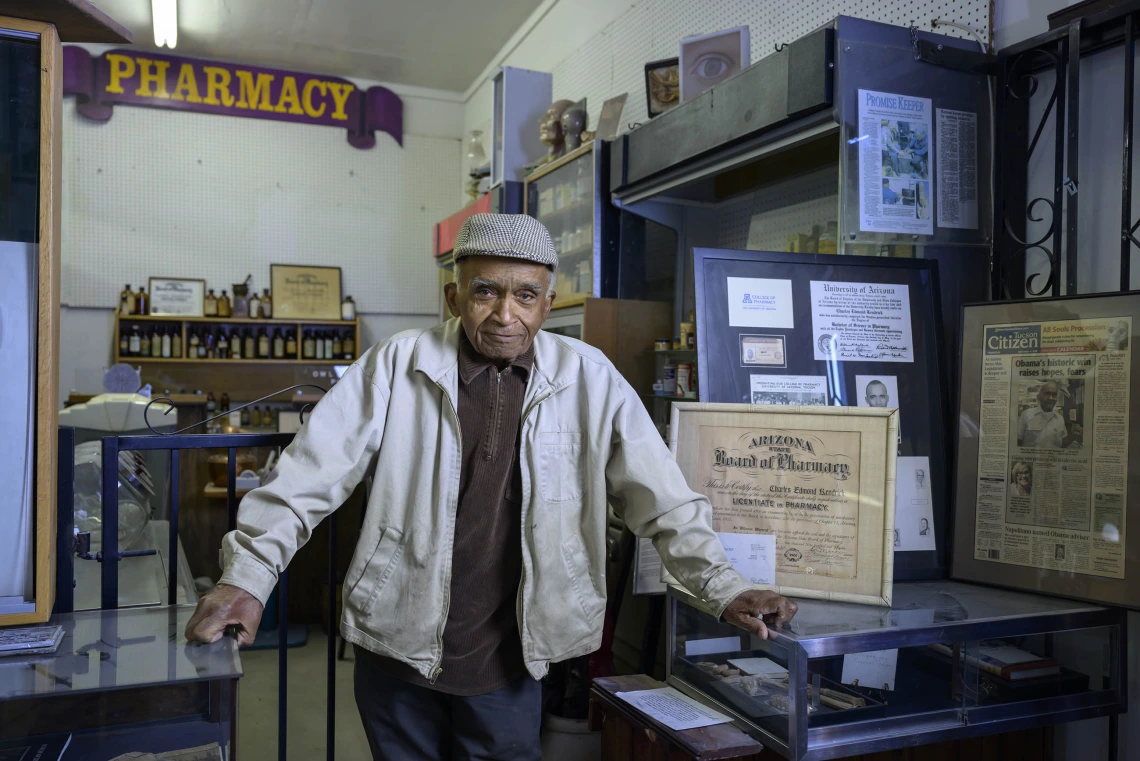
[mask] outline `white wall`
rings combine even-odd
[[[268,287],[270,263],[330,264],[342,267],[342,289],[359,303],[364,347],[408,327],[427,326],[437,321],[437,268],[431,256],[432,225],[461,207],[463,103],[461,94],[389,85],[404,102],[404,146],[380,132],[374,148],[361,151],[348,145],[344,129],[117,105],[109,122],[94,122],[77,115],[74,98],[65,99],[63,124],[62,299],[60,398],[75,389],[84,394],[100,391],[102,372],[112,357],[113,309],[124,283],[145,286],[149,276],[204,278],[218,292],[252,273],[254,288]],[[357,80],[362,89],[378,83]],[[86,46],[95,55],[103,48]]]

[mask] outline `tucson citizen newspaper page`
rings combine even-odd
[[[975,541],[976,559],[1124,579],[1125,517],[1131,317],[984,326]]]
[[[697,484],[713,505],[713,530],[719,533],[776,535],[776,572],[807,573],[845,579],[856,578],[859,537],[860,483],[860,433],[703,426],[699,427]]]

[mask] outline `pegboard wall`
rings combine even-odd
[[[967,25],[988,41],[990,34],[990,0],[750,0],[641,0],[551,69],[537,61],[506,59],[507,65],[553,71],[553,98],[579,99],[586,96],[591,129],[596,124],[604,100],[627,91],[628,95],[622,118],[622,131],[647,118],[644,83],[644,63],[677,56],[681,38],[741,25],[749,26],[752,63],[774,52],[775,46],[800,38],[841,14],[904,26],[912,24],[929,31],[935,18]],[[465,120],[467,129],[480,129],[490,135],[490,103],[468,102],[473,115]],[[939,26],[938,31],[949,36],[970,37],[966,33],[951,27]],[[539,25],[530,34],[557,34],[559,30]]]
[[[340,265],[344,293],[352,295],[362,313],[432,314],[438,301],[436,265],[430,256],[432,225],[462,205],[455,183],[461,163],[461,140],[406,134],[402,148],[386,135],[377,134],[377,145],[368,151],[349,146],[343,129],[119,106],[109,122],[97,123],[78,116],[71,98],[64,105],[61,301],[70,306],[115,308],[123,284],[146,287],[148,276],[202,278],[218,293],[251,274],[257,291],[269,286],[271,263]]]

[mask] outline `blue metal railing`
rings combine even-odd
[[[223,416],[218,416],[171,433],[124,436],[107,436],[102,439],[102,550],[96,556],[101,562],[101,609],[118,609],[119,577],[118,561],[125,557],[142,554],[154,554],[152,550],[122,552],[118,542],[118,480],[119,453],[129,451],[168,451],[170,464],[169,491],[168,604],[177,605],[179,528],[180,455],[183,450],[227,449],[227,525],[230,532],[236,528],[238,501],[236,493],[236,461],[238,448],[289,446],[295,436],[291,433],[237,434],[185,433]],[[59,589],[55,612],[70,612],[73,608],[73,591],[75,543],[73,524],[75,429],[61,428],[59,441],[58,544],[57,576]],[[335,666],[337,653],[336,588],[336,516],[334,512],[328,519],[328,588],[327,623],[328,627],[326,731],[326,758],[334,760],[335,700]],[[288,618],[287,593],[288,571],[282,571],[278,581],[278,759],[285,761],[287,734],[287,646]],[[168,400],[156,399],[150,405],[166,402],[173,406]],[[260,399],[243,406],[251,406],[265,400]]]

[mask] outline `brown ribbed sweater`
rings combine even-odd
[[[390,676],[452,694],[466,696],[488,693],[508,684],[525,673],[515,607],[521,578],[521,480],[518,437],[523,399],[534,355],[533,345],[500,373],[494,363],[478,354],[462,331],[460,335],[457,413],[460,423],[463,459],[455,527],[449,606],[443,636],[443,662],[434,686],[407,665],[356,648],[357,653],[375,663]]]

